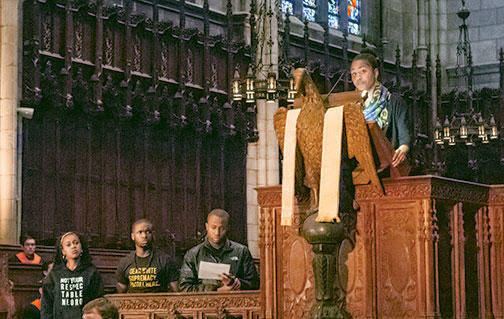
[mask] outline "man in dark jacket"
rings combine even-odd
[[[229,215],[224,209],[214,209],[208,215],[206,225],[207,235],[204,242],[192,248],[186,253],[180,273],[179,287],[184,291],[208,291],[215,290],[219,291],[240,290],[254,290],[259,288],[259,277],[251,255],[247,247],[238,243],[232,241],[226,238],[229,219]],[[199,274],[200,262],[206,262],[230,265],[229,273],[222,273],[218,275],[219,280],[213,279],[200,279]]]

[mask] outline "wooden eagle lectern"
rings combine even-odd
[[[377,193],[383,196],[383,189],[377,174],[390,167],[390,177],[404,176],[410,172],[406,163],[396,168],[391,168],[391,161],[394,150],[382,131],[375,123],[366,123],[362,112],[363,100],[357,92],[343,92],[323,97],[319,93],[313,81],[305,69],[299,68],[294,71],[295,86],[299,96],[294,103],[294,109],[300,109],[295,126],[296,145],[295,150],[294,194],[298,202],[309,201],[309,209],[304,213],[303,236],[311,245],[315,254],[313,262],[315,281],[315,290],[316,302],[311,310],[311,318],[351,318],[345,308],[345,298],[343,289],[338,288],[338,272],[337,257],[343,239],[353,237],[354,229],[355,212],[347,210],[349,206],[343,204],[353,201],[353,193],[342,192],[338,204],[342,215],[341,224],[330,220],[322,223],[315,220],[319,207],[320,200],[321,173],[325,114],[329,107],[343,106],[343,139],[346,139],[346,148],[342,152],[346,156],[340,160],[356,159],[357,166],[346,179],[343,172],[334,187],[341,189],[339,182],[356,185],[370,184],[374,186]],[[288,109],[280,108],[275,115],[274,120],[275,131],[281,148],[285,155],[286,124]],[[335,167],[343,164],[332,162],[328,164]],[[378,162],[376,170],[375,157]]]

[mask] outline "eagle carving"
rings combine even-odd
[[[307,71],[303,68],[299,68],[294,71],[295,86],[298,96],[297,103],[293,104],[295,108],[301,108],[296,125],[296,136],[297,140],[295,166],[295,194],[299,203],[310,199],[309,213],[318,210],[319,197],[324,119],[326,109],[325,102]],[[358,166],[353,173],[353,180],[359,184],[371,183],[375,185],[379,194],[384,193],[377,175],[367,128],[361,109],[363,98],[355,92],[345,92],[338,95],[337,99],[329,99],[331,106],[344,105],[344,113],[345,132],[347,137],[348,153],[350,158],[355,157],[358,162]],[[280,147],[283,153],[287,108],[280,107],[274,116],[274,127]]]

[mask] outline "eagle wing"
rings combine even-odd
[[[294,71],[294,75],[296,90],[304,93],[303,100],[303,105],[297,120],[296,133],[300,150],[304,158],[305,170],[305,174],[304,185],[314,191],[313,195],[318,197],[320,182],[321,159],[322,151],[323,125],[324,121],[325,109],[322,98],[315,84],[306,69],[299,68]],[[318,201],[316,198],[313,204],[318,205]]]
[[[280,107],[274,115],[273,120],[274,118],[273,126],[274,124],[274,128],[279,145],[282,152],[283,153],[284,142],[285,134],[285,128],[287,116],[287,112],[288,110],[284,107]]]
[[[305,99],[305,103],[299,115],[296,130],[300,150],[303,155],[306,172],[305,180],[304,184],[311,189],[314,189],[318,191],[320,183],[321,162],[322,152],[323,129],[325,109],[321,100],[311,99]]]
[[[373,154],[367,127],[363,114],[358,103],[350,103],[344,106],[344,116],[347,136],[348,152],[349,158],[355,157],[359,164],[353,173],[354,185],[361,185],[371,183],[375,188],[379,195],[383,195],[384,193],[382,186],[377,174],[374,162]]]

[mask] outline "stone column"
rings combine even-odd
[[[254,188],[279,184],[279,147],[273,127],[273,116],[278,108],[278,101],[268,103],[264,100],[258,100],[256,105],[257,107],[257,126],[259,134],[259,141],[249,144],[248,148],[247,163],[247,216],[248,244],[253,257],[258,258],[260,253],[258,243],[258,235],[259,215],[260,209],[257,203],[257,193]],[[263,44],[264,48],[263,56],[258,56],[258,60],[262,61],[262,70],[258,70],[256,76],[256,80],[265,80],[268,72],[278,73],[278,40],[277,9],[272,7],[273,13],[271,20],[272,48],[270,53],[268,46],[269,34],[266,34],[265,39],[259,39],[259,49]],[[257,19],[266,19],[266,23],[270,25],[266,15]],[[270,70],[270,63],[273,65]]]
[[[20,224],[19,223],[20,219],[17,215],[16,202],[16,140],[17,118],[16,108],[18,103],[18,39],[20,27],[20,20],[19,7],[20,1],[16,0],[1,0],[0,3],[0,244],[12,244],[17,242]]]
[[[259,215],[260,209],[257,202],[257,195],[255,188],[262,186],[269,186],[279,184],[279,154],[278,143],[273,128],[273,116],[278,107],[278,103],[267,103],[263,100],[257,101],[257,123],[259,134],[259,141],[249,144],[248,148],[247,163],[247,219],[248,239],[249,249],[254,257],[259,257],[258,235]]]

